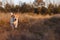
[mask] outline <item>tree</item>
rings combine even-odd
[[[51,12],[52,14],[54,10],[54,6],[51,2],[48,6],[48,12],[51,16]]]
[[[58,13],[60,13],[60,4],[58,7]]]
[[[42,13],[40,14],[46,15],[48,11],[48,9],[43,6],[44,7],[42,7],[40,12]]]
[[[6,12],[10,12],[11,10],[10,11],[11,7],[9,4],[6,4],[5,7]]]

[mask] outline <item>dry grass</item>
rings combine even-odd
[[[28,21],[26,20],[31,18],[34,19],[39,19],[50,18],[52,16],[46,15],[45,16],[38,14],[40,15],[30,13],[30,14],[25,13],[27,14],[22,14],[16,13],[18,14],[15,14],[19,16],[19,20],[23,22],[23,20],[26,21]],[[0,21],[7,22],[9,22],[10,18],[10,13],[4,14],[6,13],[0,13]]]
[[[18,15],[19,16],[19,26],[18,26],[18,29],[13,31],[10,28],[11,28],[9,22],[10,21],[10,13],[5,14],[5,13],[0,13],[0,38],[1,40],[60,40],[58,37],[60,37],[60,36],[57,35],[60,35],[59,33],[60,33],[60,17],[58,15],[60,15],[59,13],[57,16],[56,15],[51,15],[50,17],[49,15],[40,15],[40,14],[39,15],[31,13],[28,14],[27,12],[26,14],[19,14],[18,12],[16,15]],[[57,17],[58,16],[58,17]]]
[[[39,14],[39,15],[31,13],[27,14],[29,13],[25,13],[23,14],[18,13],[15,15],[19,16],[19,22],[30,22],[36,20],[40,19],[44,19],[52,17],[53,16],[46,15],[44,16]],[[5,26],[9,26],[10,24],[9,25],[11,15],[9,14],[11,13],[0,13],[0,26],[3,26],[1,25]],[[32,21],[30,21],[30,20],[31,20]]]

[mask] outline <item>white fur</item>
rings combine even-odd
[[[18,26],[18,18],[16,18],[16,21],[14,21],[15,28],[19,27]]]
[[[16,19],[13,23],[11,22],[13,28],[13,24],[16,29],[18,26],[18,15],[14,15],[13,13],[10,14],[15,16]]]

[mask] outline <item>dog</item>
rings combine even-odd
[[[18,26],[18,15],[16,14],[11,13],[11,17],[10,22],[12,29],[19,27]]]
[[[15,15],[16,20],[14,22],[15,28],[19,27],[18,26],[18,17],[19,19],[18,15]]]

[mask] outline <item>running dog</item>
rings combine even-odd
[[[12,29],[19,27],[18,26],[18,15],[16,14],[11,13],[11,17],[10,22]]]

